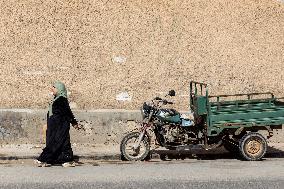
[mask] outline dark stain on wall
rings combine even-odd
[[[0,140],[5,141],[17,140],[19,138],[26,137],[27,135],[23,128],[22,127],[22,116],[20,113],[12,112],[5,112],[0,114]]]

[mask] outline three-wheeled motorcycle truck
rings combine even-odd
[[[278,129],[282,129],[282,124],[284,124],[284,105],[283,98],[277,98],[271,93],[258,93],[210,96],[208,93],[208,85],[204,83],[190,81],[190,108],[193,113],[193,120],[181,116],[181,114],[173,109],[165,109],[164,106],[173,102],[157,97],[149,102],[144,102],[142,109],[143,120],[138,131],[133,131],[129,133],[122,139],[120,148],[122,157],[127,160],[143,160],[149,156],[151,145],[161,146],[171,150],[186,147],[202,146],[206,150],[224,146],[229,152],[240,154],[244,159],[252,161],[259,160],[264,156],[267,150],[267,139],[273,136],[273,130]],[[171,90],[168,95],[175,96],[175,91]]]

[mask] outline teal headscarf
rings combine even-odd
[[[56,95],[51,102],[49,106],[49,109],[48,114],[49,112],[49,117],[53,115],[52,110],[52,106],[55,101],[60,97],[64,97],[67,98],[67,91],[65,86],[62,82],[56,81],[54,85],[52,86],[55,87],[57,89],[57,93]]]

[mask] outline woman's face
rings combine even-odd
[[[50,90],[52,94],[52,95],[56,96],[58,91],[54,86],[53,87],[52,86]]]

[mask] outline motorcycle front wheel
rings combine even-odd
[[[136,144],[139,139],[140,133],[138,132],[134,132],[128,134],[122,139],[120,147],[121,154],[126,160],[131,161],[141,161],[146,159],[150,152],[150,145],[149,138],[145,135],[142,140],[138,148],[136,149],[134,149],[134,145]]]

